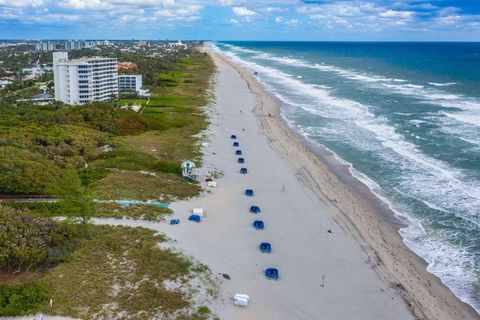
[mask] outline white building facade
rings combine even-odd
[[[118,75],[118,80],[119,92],[139,92],[142,87],[142,75],[127,75],[121,74],[123,75]]]
[[[53,52],[53,65],[55,89],[55,99],[71,105],[76,104],[83,104],[95,101],[109,101],[118,96],[118,82],[117,59],[113,58],[96,57],[68,60],[68,52]]]

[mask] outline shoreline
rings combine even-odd
[[[339,209],[341,213],[332,217],[340,225],[350,232],[372,261],[375,261],[375,272],[385,282],[394,285],[416,317],[431,319],[473,319],[480,318],[476,311],[469,305],[460,300],[438,277],[426,270],[428,263],[407,247],[399,233],[399,229],[403,224],[395,216],[391,208],[350,172],[348,166],[340,162],[333,154],[303,137],[286,123],[280,113],[281,105],[250,72],[221,54],[207,50],[213,57],[221,60],[237,70],[256,98],[257,102],[254,110],[262,132],[267,138],[274,149],[278,151],[296,172],[298,180],[315,194],[317,199]]]

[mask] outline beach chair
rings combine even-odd
[[[242,155],[242,151],[240,150],[236,150],[235,154],[238,155]]]
[[[249,197],[251,197],[255,194],[254,193],[252,189],[246,189],[245,191],[245,195]]]
[[[238,142],[234,142],[233,145],[233,147],[239,147],[239,143]]]
[[[200,216],[196,214],[192,214],[188,219],[190,221],[199,223],[201,221],[201,217]]]
[[[279,272],[277,268],[272,267],[268,267],[266,268],[265,269],[265,276],[270,280],[278,280],[279,276]]]
[[[241,164],[245,163],[245,159],[243,158],[238,158],[237,162],[240,164]]]
[[[233,134],[229,137],[232,139],[237,139],[237,136]]]
[[[253,213],[257,214],[261,212],[261,210],[259,206],[252,205],[250,208],[250,212]]]
[[[271,249],[271,244],[266,242],[262,242],[259,246],[261,252],[266,253],[271,253],[272,247]]]
[[[248,171],[247,168],[241,168],[240,170],[240,174],[247,174]]]
[[[180,220],[178,219],[171,219],[170,221],[170,225],[178,225],[180,222]]]
[[[260,220],[255,220],[253,223],[253,227],[257,230],[263,230],[264,228],[264,222]]]

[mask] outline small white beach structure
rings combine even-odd
[[[243,307],[247,307],[248,305],[249,300],[249,296],[245,294],[235,294],[233,299],[236,306]]]
[[[216,188],[217,186],[217,182],[213,181],[209,181],[207,184],[208,187],[212,188]]]
[[[194,162],[190,160],[185,160],[187,161],[182,162],[181,166],[182,174],[183,177],[189,179],[189,180],[198,181],[198,172],[196,168],[196,166]]]
[[[202,208],[194,208],[193,210],[193,214],[197,215],[203,218],[204,216],[204,209]]]

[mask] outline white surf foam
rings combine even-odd
[[[457,84],[456,82],[442,83],[428,82],[428,84],[438,87],[445,87],[452,86]]]

